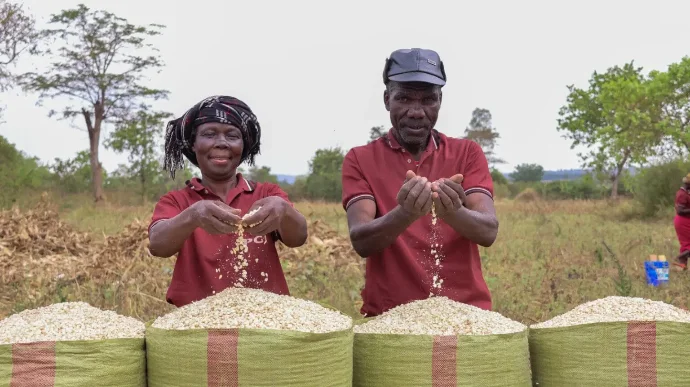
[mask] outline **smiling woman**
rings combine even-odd
[[[216,96],[207,98],[195,105],[181,117],[168,122],[165,149],[165,166],[174,180],[176,170],[184,167],[184,157],[201,170],[201,176],[186,182],[185,188],[167,193],[157,202],[149,228],[150,251],[153,256],[168,257],[177,254],[177,259],[166,298],[168,302],[179,307],[204,298],[231,286],[241,286],[261,289],[279,294],[289,294],[275,244],[279,240],[291,248],[303,245],[307,237],[306,220],[294,207],[283,190],[276,184],[251,182],[236,170],[244,161],[253,166],[255,157],[260,151],[261,130],[257,118],[245,103],[233,97]],[[242,259],[236,260],[237,245],[244,246],[246,241]]]

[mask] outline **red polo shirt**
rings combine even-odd
[[[362,293],[364,303],[361,312],[367,316],[378,315],[396,306],[416,300],[428,298],[432,290],[433,273],[437,272],[443,281],[441,290],[434,289],[433,293],[488,310],[492,308],[490,292],[483,278],[478,246],[455,231],[440,219],[435,226],[438,238],[432,242],[431,214],[417,220],[396,239],[394,243],[381,252],[367,258],[365,286]],[[388,134],[366,145],[353,148],[346,154],[342,168],[343,204],[345,210],[356,201],[364,199],[374,200],[377,208],[376,217],[381,217],[397,206],[396,196],[404,181],[407,170],[413,170],[417,174],[433,181],[460,173],[464,176],[463,186],[466,194],[480,193],[493,197],[493,184],[485,155],[478,144],[470,140],[450,138],[441,133],[434,131],[426,149],[418,162],[397,141],[390,130]],[[435,259],[431,252],[433,242],[441,245],[435,250],[443,257],[440,270],[435,269]]]
[[[178,254],[170,285],[166,297],[168,302],[179,307],[200,300],[235,284],[239,274],[232,268],[236,258],[232,252],[237,238],[235,234],[213,235],[198,227],[185,242]],[[276,247],[277,235],[255,236],[245,232],[244,236],[248,246],[248,253],[244,254],[248,264],[244,286],[261,289],[279,294],[289,295],[287,283],[279,259]],[[174,217],[193,204],[201,200],[220,200],[220,198],[204,187],[198,178],[194,178],[182,189],[164,194],[156,205],[149,229],[157,222]],[[288,201],[288,196],[278,185],[269,183],[251,183],[238,173],[238,185],[228,193],[225,203],[234,208],[240,209],[242,214],[246,213],[257,200],[270,196],[278,196]]]

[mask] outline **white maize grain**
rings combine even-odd
[[[393,308],[368,322],[354,327],[354,333],[402,334],[413,335],[483,335],[516,333],[524,331],[527,327],[520,323],[507,318],[495,312],[485,310],[469,305],[454,301],[446,297],[439,296],[412,302]]]
[[[145,324],[134,318],[120,315],[113,311],[100,310],[84,302],[65,302],[20,312],[0,321],[0,345],[7,344],[47,341],[62,341],[95,340],[126,338],[144,338],[145,332]]]
[[[288,296],[250,288],[227,288],[221,292],[194,303],[186,305],[166,315],[157,318],[152,325],[156,328],[175,330],[200,329],[229,329],[234,328],[287,330],[314,333],[321,333],[345,330],[352,328],[352,319],[348,316],[323,307],[317,303]]]
[[[665,321],[690,323],[690,312],[681,309],[666,303],[642,298],[632,297],[611,296],[582,304],[565,313],[544,322],[532,325],[532,329],[564,327],[594,323],[636,321]]]

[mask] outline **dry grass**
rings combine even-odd
[[[526,324],[544,321],[587,301],[613,295],[635,296],[664,301],[685,309],[689,306],[690,279],[686,273],[672,273],[669,286],[661,288],[647,287],[642,261],[650,254],[663,254],[673,258],[678,251],[671,215],[663,219],[641,220],[633,216],[636,208],[632,202],[552,201],[529,202],[501,201],[497,203],[500,225],[498,240],[491,248],[481,250],[485,276],[493,295],[495,311]],[[55,198],[53,207],[60,215],[40,209],[34,212],[5,212],[0,217],[0,271],[0,318],[17,311],[61,301],[86,301],[95,306],[148,321],[171,310],[164,300],[174,260],[148,257],[145,251],[146,229],[153,205],[139,206],[91,205],[87,197]],[[363,262],[351,249],[347,236],[347,223],[341,206],[337,204],[303,202],[295,204],[309,218],[310,239],[307,245],[295,250],[281,248],[283,263],[292,295],[328,304],[356,318],[361,301],[359,295],[363,280]]]

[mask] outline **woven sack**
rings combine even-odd
[[[527,330],[516,334],[509,334],[478,336],[445,336],[382,334],[355,334],[354,343],[354,387],[457,387],[461,386],[504,387],[530,387],[531,383]]]
[[[531,329],[529,338],[534,382],[540,387],[594,386],[601,387],[615,386],[640,387],[655,387],[690,386],[690,324],[670,322],[632,322],[593,323],[568,327]]]
[[[352,329],[337,332],[316,334],[290,331],[250,329],[195,330],[167,330],[154,328],[148,325],[146,338],[148,366],[148,382],[151,387],[352,387],[352,354],[353,336]]]
[[[145,339],[118,339],[83,341],[66,341],[27,343],[7,345],[0,345],[0,387],[146,387],[146,366]]]

